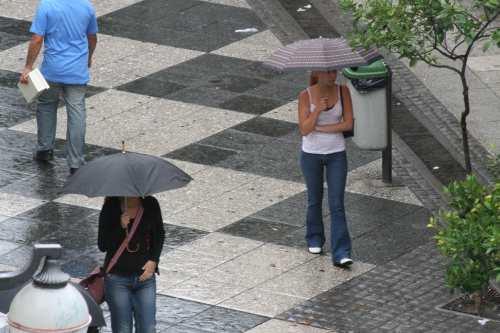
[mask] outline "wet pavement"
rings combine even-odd
[[[346,206],[353,242],[355,265],[349,272],[332,267],[330,255],[313,256],[306,251],[304,239],[306,193],[298,162],[300,139],[296,124],[296,97],[307,81],[304,74],[277,74],[262,67],[260,62],[282,43],[245,0],[176,1],[150,0],[101,0],[96,3],[101,32],[92,73],[91,88],[86,101],[88,110],[87,157],[91,159],[116,152],[124,139],[129,150],[162,156],[187,171],[195,180],[186,188],[159,194],[167,234],[158,277],[158,332],[248,332],[252,333],[281,332],[314,333],[333,332],[418,331],[412,316],[423,322],[431,315],[437,321],[446,321],[452,330],[467,327],[469,332],[478,326],[476,320],[440,312],[426,302],[430,295],[440,302],[449,297],[442,280],[442,260],[437,258],[426,224],[430,213],[416,194],[401,181],[395,186],[381,186],[380,153],[361,150],[348,141],[349,171]],[[15,86],[26,54],[30,14],[34,9],[34,0],[15,0],[0,3],[0,269],[17,269],[29,260],[31,245],[37,242],[58,242],[64,247],[62,268],[77,279],[85,276],[104,259],[96,245],[98,213],[103,200],[60,194],[68,175],[64,154],[66,116],[63,107],[59,111],[55,160],[47,164],[37,164],[32,159],[36,128],[33,108],[26,106]],[[411,289],[420,294],[390,302],[387,297],[397,298]],[[256,28],[257,33],[237,33],[235,29]],[[428,287],[422,289],[415,284],[419,280]],[[323,217],[330,218],[325,204]]]

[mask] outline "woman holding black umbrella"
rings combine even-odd
[[[116,333],[132,333],[132,324],[135,318],[135,333],[155,333],[156,298],[156,283],[154,274],[158,272],[158,265],[163,246],[165,235],[160,207],[156,199],[151,194],[177,189],[187,185],[192,179],[189,175],[164,159],[153,156],[126,152],[124,148],[121,153],[100,157],[84,165],[69,179],[64,188],[64,193],[81,194],[89,197],[106,196],[99,219],[98,245],[100,250],[106,253],[104,266],[97,269],[80,283],[97,304],[102,302],[103,293],[111,311],[112,331]],[[93,322],[92,328],[99,326],[100,322]]]
[[[156,284],[155,275],[158,271],[158,265],[163,246],[165,235],[160,207],[157,200],[150,195],[144,198],[134,197],[106,197],[99,219],[98,245],[100,250],[106,253],[104,268],[109,266],[114,256],[126,238],[131,237],[118,259],[113,262],[113,266],[105,277],[104,294],[111,313],[112,333],[131,333],[134,320],[136,333],[154,333],[156,321]]]
[[[347,173],[347,159],[343,132],[352,130],[353,124],[353,117],[351,100],[348,88],[337,84],[337,71],[332,71],[312,72],[310,86],[299,95],[299,126],[302,137],[302,149],[300,161],[307,187],[308,199],[306,226],[307,230],[306,235],[309,251],[314,254],[320,254],[325,240],[322,210],[324,175],[326,170],[326,177],[328,188],[328,199],[331,216],[331,248],[334,265],[345,268],[349,267],[353,262],[351,258],[351,241],[346,221],[344,205],[344,196]]]

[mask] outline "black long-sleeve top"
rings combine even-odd
[[[116,264],[109,273],[124,275],[142,274],[145,263],[150,260],[159,263],[165,237],[165,232],[159,204],[157,200],[151,196],[141,199],[144,210],[142,219],[136,231],[129,244],[128,248],[133,251],[137,249],[137,252],[131,252],[125,249]],[[120,199],[116,197],[110,197],[105,200],[99,218],[98,243],[99,250],[106,253],[104,267],[106,268],[111,259],[127,235],[121,224],[121,208]],[[134,221],[130,221],[129,228],[130,229]]]

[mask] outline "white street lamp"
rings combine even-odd
[[[85,299],[81,294],[72,284],[68,283],[70,278],[68,274],[62,272],[60,268],[53,259],[47,259],[41,271],[33,277],[33,281],[21,289],[14,298],[10,306],[8,317],[8,322],[10,329],[10,333],[85,333],[91,321],[91,317]]]

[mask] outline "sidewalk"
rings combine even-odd
[[[89,159],[116,152],[125,138],[128,150],[162,156],[188,172],[195,180],[186,188],[158,195],[167,233],[158,279],[158,332],[174,333],[243,332],[255,333],[396,332],[495,332],[500,327],[493,322],[481,327],[476,319],[438,311],[434,308],[452,299],[443,282],[443,262],[433,246],[432,235],[426,227],[435,196],[402,153],[395,147],[395,169],[399,187],[380,186],[381,170],[380,153],[363,151],[348,142],[349,172],[346,205],[353,241],[355,265],[350,272],[332,267],[330,255],[314,256],[306,251],[304,239],[305,188],[298,164],[299,135],[296,124],[296,97],[307,81],[303,74],[278,75],[263,68],[259,62],[287,40],[277,27],[287,27],[287,21],[272,21],[273,17],[287,17],[281,13],[267,12],[267,18],[255,9],[277,1],[211,0],[98,0],[96,4],[101,31],[87,104],[87,149]],[[32,242],[59,242],[64,248],[63,269],[74,277],[83,277],[103,259],[96,246],[97,220],[102,200],[59,194],[68,173],[63,156],[66,118],[63,109],[58,115],[58,146],[54,163],[44,167],[33,162],[31,152],[36,139],[36,127],[33,111],[26,108],[15,86],[27,48],[29,21],[36,1],[26,0],[5,0],[0,6],[0,270],[19,268],[28,260]],[[258,33],[237,33],[236,29],[257,28]],[[293,21],[289,31],[299,29]],[[330,212],[324,207],[325,222]]]

